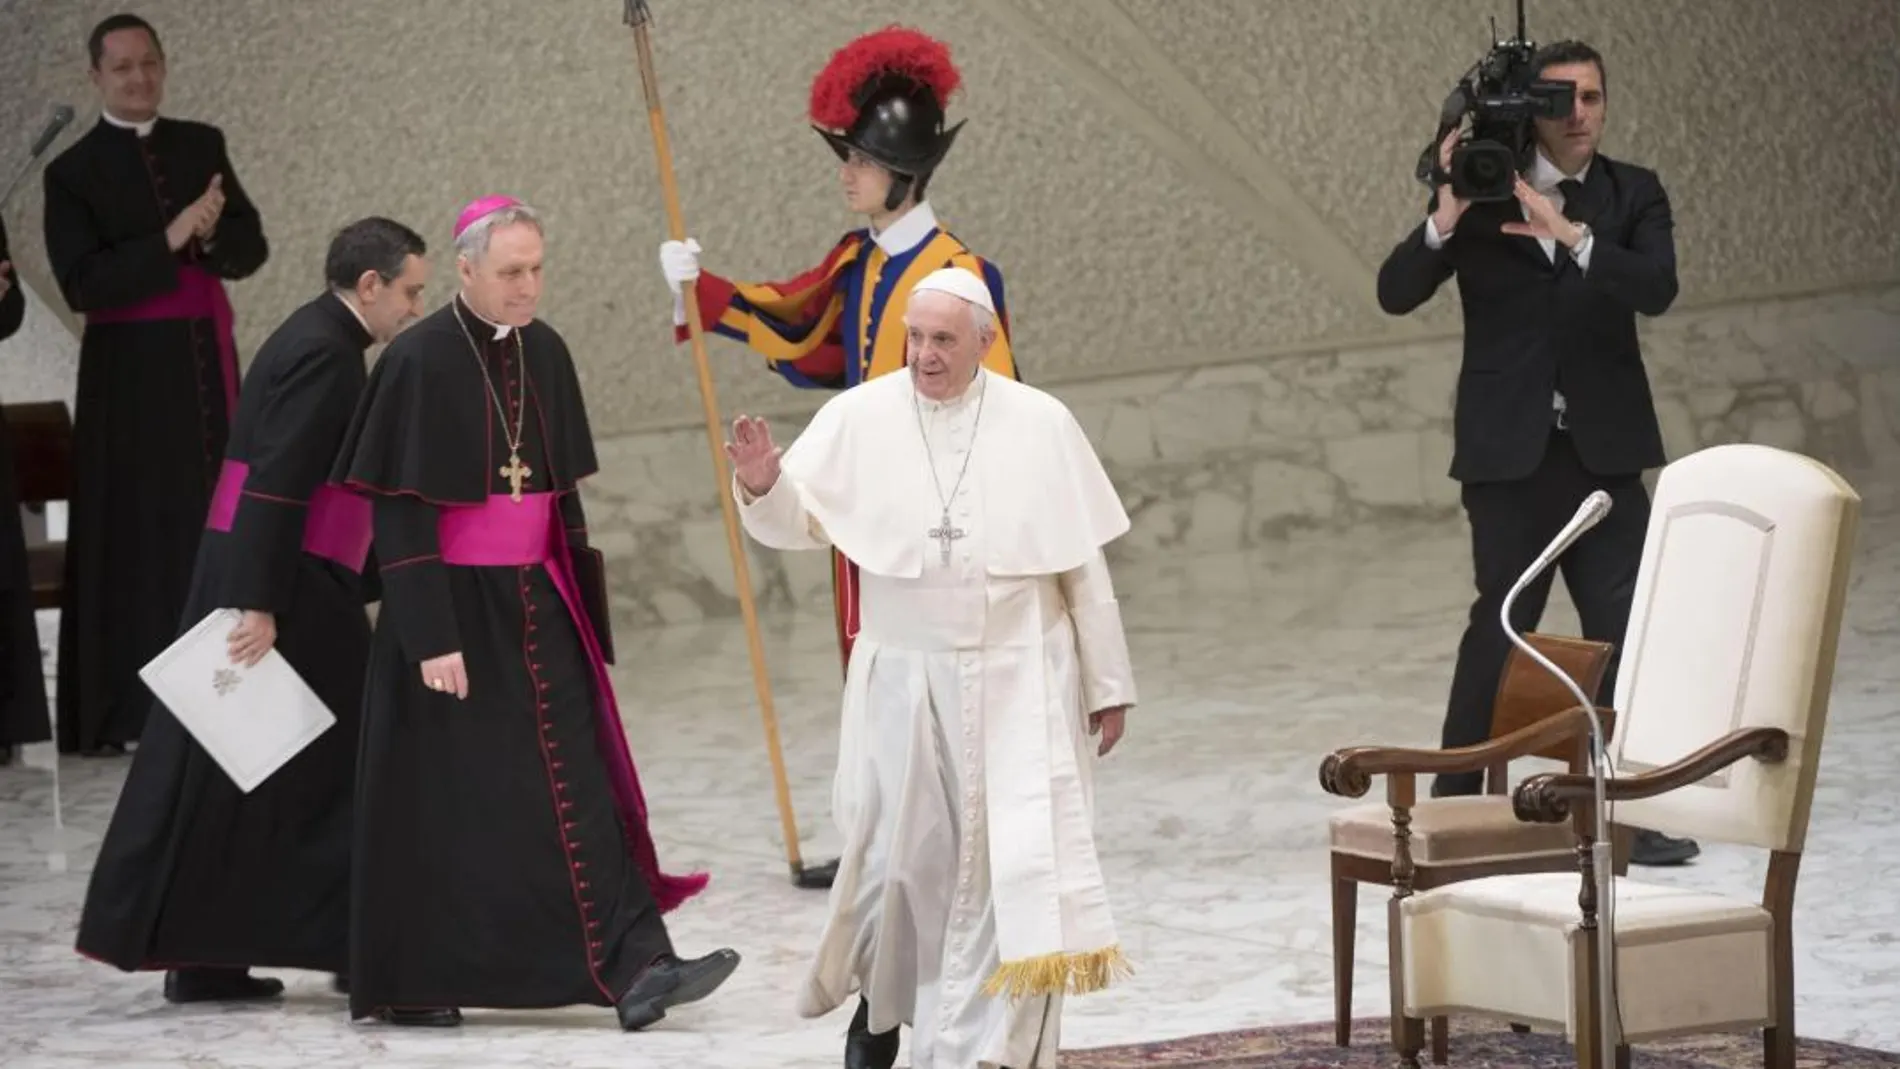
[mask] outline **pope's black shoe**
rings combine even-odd
[[[893,1069],[899,1052],[900,1030],[895,1028],[883,1033],[873,1034],[868,1029],[868,1002],[861,997],[847,1034],[844,1064],[846,1069]]]
[[[696,959],[682,960],[671,954],[662,955],[641,972],[617,1002],[616,1009],[623,1030],[631,1032],[641,1030],[662,1019],[669,1008],[703,999],[717,989],[732,973],[741,961],[736,951],[726,948]]]
[[[462,1022],[462,1016],[458,1008],[396,1008],[385,1007],[375,1010],[374,1018],[391,1025],[410,1027],[435,1027],[442,1028],[459,1026]]]
[[[196,967],[168,971],[164,977],[163,993],[166,1000],[173,1003],[262,1001],[280,997],[285,989],[283,983],[275,979],[252,977],[246,968],[210,967]]]

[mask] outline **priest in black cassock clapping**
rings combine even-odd
[[[354,769],[371,632],[365,606],[375,595],[369,502],[325,482],[365,384],[367,348],[390,340],[419,314],[429,271],[423,238],[392,219],[368,218],[344,227],[333,239],[324,264],[325,290],[297,310],[264,342],[246,377],[180,631],[191,630],[213,609],[242,613],[227,640],[231,660],[249,667],[274,648],[335,715],[338,722],[250,792],[243,794],[161,703],[151,711],[92,873],[76,945],[82,953],[125,970],[166,969],[165,996],[175,1002],[268,999],[283,992],[281,981],[247,974],[255,966],[347,973]]]
[[[19,745],[51,738],[42,661],[14,468],[14,455],[5,419],[0,417],[0,765],[7,765]],[[24,323],[25,295],[13,275],[6,228],[0,220],[0,342],[15,335]]]
[[[204,519],[222,462],[240,379],[225,281],[249,278],[269,254],[258,213],[232,169],[222,132],[209,124],[160,117],[166,61],[155,30],[138,16],[116,15],[96,25],[88,42],[92,76],[103,106],[100,121],[46,167],[44,178],[45,243],[55,280],[71,311],[84,316],[74,416],[74,492],[70,507],[56,702],[60,751],[87,754],[116,753],[139,736],[152,697],[137,676],[138,669],[171,642],[185,601]]]
[[[535,317],[542,288],[543,226],[532,208],[494,196],[469,204],[454,227],[461,294],[401,335],[380,357],[338,458],[336,480],[372,497],[383,600],[371,654],[358,776],[351,968],[351,1014],[400,1024],[453,1026],[464,1007],[614,1006],[624,1030],[639,1030],[719,987],[740,961],[729,948],[687,961],[676,956],[662,915],[702,890],[707,877],[663,872],[606,666],[613,657],[600,555],[589,547],[578,484],[598,467],[578,377],[561,335]]]

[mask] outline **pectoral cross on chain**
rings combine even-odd
[[[511,489],[511,501],[518,503],[522,500],[522,485],[533,473],[532,469],[522,463],[518,454],[511,454],[508,465],[499,468],[499,474],[509,481]]]
[[[966,532],[960,528],[953,527],[948,509],[943,512],[941,525],[928,531],[928,536],[939,541],[942,561],[945,565],[950,564],[952,541],[965,537]]]

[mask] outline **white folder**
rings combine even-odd
[[[252,667],[231,661],[226,640],[242,617],[236,609],[215,610],[139,670],[140,678],[244,793],[249,793],[336,723],[335,716],[275,648]]]

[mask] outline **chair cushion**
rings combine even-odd
[[[1574,852],[1575,840],[1569,824],[1535,824],[1517,820],[1508,795],[1477,795],[1422,799],[1411,810],[1411,853],[1415,864],[1438,865]],[[1382,803],[1355,806],[1335,813],[1329,825],[1332,850],[1363,857],[1390,860],[1395,848],[1391,809]]]
[[[1589,952],[1578,928],[1580,876],[1572,872],[1487,877],[1449,885],[1400,900],[1404,998],[1407,1015],[1423,1017],[1460,1012],[1501,1015],[1515,1021],[1564,1028],[1573,1041],[1584,1020],[1577,1011],[1577,984]],[[1722,895],[1622,880],[1615,881],[1616,994],[1625,1036],[1634,1040],[1673,1034],[1758,1026],[1771,1022],[1772,917],[1759,903]]]

